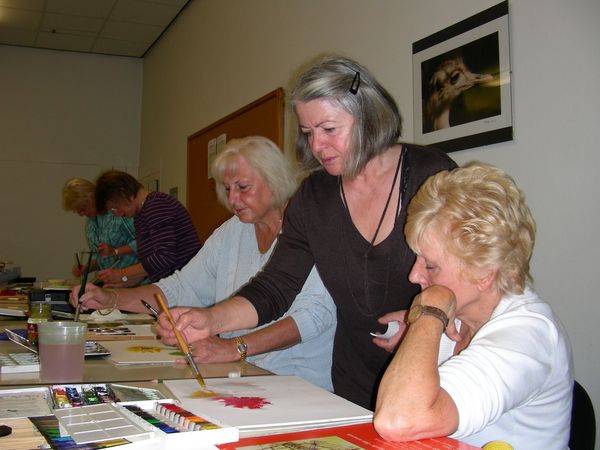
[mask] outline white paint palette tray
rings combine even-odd
[[[154,430],[149,426],[133,419],[126,414],[114,404],[104,404],[93,405],[54,410],[55,415],[59,421],[61,436],[70,436],[78,444],[83,444],[123,438],[130,440],[137,438],[151,438]]]
[[[207,445],[235,442],[239,439],[239,430],[234,427],[218,425],[185,410],[171,399],[157,401],[126,402],[113,404],[109,403],[55,410],[54,412],[58,420],[61,436],[69,436],[78,444],[84,444],[119,439],[125,439],[136,444],[159,442],[172,446],[176,444],[179,448],[194,444]]]

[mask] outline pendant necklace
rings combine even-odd
[[[347,271],[346,276],[348,287],[352,298],[357,308],[363,315],[373,317],[380,310],[374,306],[371,298],[369,278],[368,275],[369,257],[387,212],[404,158],[406,151],[405,147],[403,147],[398,161],[390,191],[374,234],[366,250],[361,257],[362,263],[364,297],[364,301],[360,301],[355,297]],[[394,224],[399,214],[404,193],[407,182],[407,171],[404,169],[400,181],[401,186],[398,198]],[[386,303],[390,274],[389,266],[390,260],[390,256],[388,253],[387,260],[387,267],[385,275],[385,292],[381,305]],[[351,221],[348,204],[346,199],[342,181],[340,176],[339,182],[342,199]]]

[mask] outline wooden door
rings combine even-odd
[[[262,135],[272,140],[283,149],[283,126],[284,96],[282,87],[274,91],[243,107],[236,111],[188,137],[187,156],[187,207],[202,243],[206,240],[214,230],[231,216],[230,212],[219,203],[216,194],[214,180],[208,176],[208,151],[209,141],[225,134],[227,140],[253,135]]]

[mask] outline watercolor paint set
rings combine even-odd
[[[99,404],[137,401],[138,402],[162,400],[166,398],[159,390],[134,386],[110,383],[106,384],[79,384],[53,385],[48,387],[53,404],[53,408],[58,409],[64,409],[73,407]]]
[[[239,437],[239,432],[237,428],[222,424],[217,424],[183,408],[178,401],[167,399],[166,400],[147,402],[128,402],[118,403],[117,406],[126,410],[131,414],[155,428],[155,437],[168,440],[170,444],[177,443],[182,444],[196,442],[206,444],[217,444],[237,441]]]
[[[63,409],[80,406],[89,405],[95,405],[105,403],[112,403],[118,401],[118,399],[109,386],[105,384],[84,384],[80,385],[54,385],[49,387],[52,395],[53,405],[54,409]]]
[[[125,439],[129,441],[142,440],[152,437],[153,429],[148,425],[123,412],[116,404],[104,403],[99,404],[75,407],[65,409],[55,410],[54,414],[58,420],[60,435],[64,437],[69,436],[78,444],[84,444],[119,439]]]
[[[40,364],[38,356],[32,353],[0,353],[0,373],[4,374],[9,373],[38,372],[40,371]]]
[[[0,391],[0,418],[28,418],[34,425],[52,449],[68,450],[99,449],[117,447],[125,449],[163,449],[214,448],[215,444],[234,442],[239,439],[239,432],[237,428],[206,419],[183,408],[178,400],[166,398],[160,390],[123,384],[70,384]]]
[[[37,347],[25,337],[9,329],[5,329],[4,332],[9,340],[22,347],[34,354],[37,355],[38,351]],[[91,357],[110,356],[110,351],[96,341],[86,340],[84,354],[86,358]]]
[[[52,449],[57,450],[95,450],[111,448],[118,446],[121,448],[131,442],[123,438],[84,444],[77,444],[71,436],[65,436],[61,435],[58,419],[53,415],[45,415],[47,416],[29,417],[30,422],[34,425]]]
[[[167,400],[118,403],[105,403],[54,410],[54,416],[32,418],[33,423],[46,438],[52,437],[54,441],[48,441],[53,448],[86,448],[91,445],[95,448],[104,448],[110,446],[129,444],[126,448],[142,448],[151,443],[172,447],[186,447],[193,444],[218,444],[238,441],[239,433],[235,427],[219,426],[184,409],[173,400]],[[53,432],[48,432],[51,427]],[[55,417],[55,423],[51,417]]]
[[[107,326],[100,324],[88,324],[88,328],[87,339],[103,341],[124,340],[148,340],[146,339],[156,340],[157,338],[153,324],[140,324],[120,325],[116,326],[112,325]]]

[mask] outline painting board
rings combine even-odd
[[[206,379],[206,388],[218,394],[212,397],[195,398],[193,394],[199,390],[196,380],[168,380],[164,383],[186,409],[215,422],[238,427],[241,435],[250,436],[362,423],[372,420],[372,412],[295,376],[255,376],[251,377]]]

